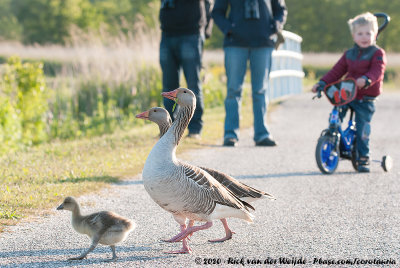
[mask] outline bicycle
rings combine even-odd
[[[356,137],[356,126],[354,118],[353,120],[354,112],[349,106],[350,112],[350,116],[346,130],[342,130],[340,116],[339,116],[342,106],[354,100],[357,90],[355,80],[351,78],[348,78],[325,86],[323,90],[332,105],[334,105],[329,117],[329,127],[322,131],[317,143],[315,154],[316,160],[318,167],[324,174],[333,174],[338,166],[340,158],[351,160],[353,168],[357,171],[358,169],[358,153],[356,147],[357,142]],[[392,158],[388,155],[383,156],[381,161],[375,160],[371,160],[374,162],[380,162],[384,171],[387,172],[392,168],[393,162]],[[312,98],[321,97],[321,90],[319,90],[317,95]]]
[[[355,79],[349,78],[326,85],[323,89],[319,88],[317,94],[314,98],[319,98],[322,96],[321,92],[323,91],[328,99],[334,107],[333,108],[329,118],[329,127],[322,131],[317,143],[315,154],[317,165],[321,172],[327,174],[333,174],[337,168],[340,158],[351,160],[353,168],[357,171],[358,169],[358,153],[356,147],[357,142],[356,137],[356,127],[355,120],[353,120],[354,112],[350,107],[350,116],[347,128],[342,130],[339,114],[342,106],[352,101],[356,97],[357,89]],[[384,171],[387,172],[392,168],[393,162],[392,158],[387,155],[382,157],[382,161],[372,160],[374,162],[380,162]],[[378,34],[385,28],[390,20],[389,16],[383,13],[376,13],[375,16],[384,18],[385,22],[379,27]]]

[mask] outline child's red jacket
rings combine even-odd
[[[386,66],[386,58],[385,51],[381,48],[375,45],[365,48],[361,48],[357,45],[353,45],[355,46],[346,51],[343,55],[330,71],[320,79],[328,84],[338,81],[343,78],[353,78],[356,80],[361,77],[363,77],[370,81],[370,85],[364,89],[358,90],[356,98],[361,100],[363,96],[376,97],[381,93],[383,83],[384,73]]]

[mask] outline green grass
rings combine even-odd
[[[1,170],[0,175],[0,232],[5,226],[15,224],[21,219],[34,214],[38,214],[47,209],[55,208],[67,195],[77,196],[87,193],[97,191],[118,181],[133,177],[141,172],[146,158],[152,147],[158,139],[158,128],[155,124],[143,121],[143,124],[128,131],[118,131],[114,134],[88,139],[83,139],[72,141],[60,141],[33,147],[26,151],[10,154],[0,159]],[[188,149],[203,148],[208,145],[221,144],[223,133],[223,122],[225,114],[223,107],[205,108],[203,133],[200,141],[196,140],[184,139],[178,149],[178,155]],[[245,128],[251,126],[252,122],[251,105],[243,105],[242,110],[243,118],[250,118],[246,121],[242,119],[241,126]]]

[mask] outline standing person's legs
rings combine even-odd
[[[202,90],[200,77],[200,73],[202,64],[202,55],[204,39],[199,33],[195,35],[189,35],[180,37],[181,40],[180,45],[180,60],[186,80],[188,88],[193,91],[196,97],[196,108],[193,116],[188,126],[189,135],[194,134],[200,134],[203,124],[202,118],[204,107],[203,95]]]
[[[271,65],[271,57],[273,49],[272,47],[264,47],[262,48],[254,48],[250,50],[250,65],[251,73],[252,95],[253,104],[254,124],[254,140],[258,146],[259,145],[271,146],[276,145],[272,138],[272,136],[268,130],[267,124],[266,119],[267,121],[268,90],[269,86],[269,76]]]
[[[179,83],[180,69],[179,62],[175,52],[176,50],[176,46],[177,42],[176,37],[167,37],[163,33],[160,44],[160,64],[162,71],[162,81],[163,87],[162,91],[165,92],[171,91],[179,87]],[[170,114],[171,118],[174,118],[172,108],[173,110],[174,101],[163,97],[163,102],[166,109]]]
[[[225,66],[227,78],[227,95],[225,101],[225,111],[226,113],[224,131],[224,145],[226,140],[231,139],[238,140],[239,132],[239,122],[241,102],[241,97],[243,84],[246,71],[247,67],[248,53],[248,48],[236,47],[224,47],[225,57]]]

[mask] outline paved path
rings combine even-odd
[[[384,173],[378,164],[373,164],[369,174],[359,174],[353,171],[350,161],[341,161],[335,175],[322,175],[316,166],[314,154],[317,139],[321,130],[327,126],[331,105],[324,99],[312,101],[310,93],[286,99],[270,116],[270,127],[280,146],[272,148],[255,148],[252,141],[252,130],[242,131],[239,146],[235,148],[227,148],[216,146],[205,146],[203,150],[187,153],[181,157],[191,163],[217,168],[230,174],[248,184],[271,193],[277,197],[276,201],[263,200],[255,203],[255,224],[249,225],[237,219],[230,219],[229,224],[236,233],[231,241],[212,245],[207,240],[224,236],[221,223],[216,221],[211,229],[194,234],[190,243],[194,253],[190,255],[169,255],[162,252],[181,248],[181,243],[170,244],[159,241],[177,234],[178,227],[170,215],[157,206],[150,198],[144,189],[140,176],[107,189],[96,195],[92,194],[78,199],[84,204],[83,212],[87,213],[102,209],[114,210],[135,220],[139,226],[124,243],[117,247],[118,262],[104,263],[103,259],[112,257],[108,247],[100,246],[83,261],[65,261],[69,257],[79,255],[90,243],[86,237],[75,233],[70,223],[70,213],[59,211],[50,214],[44,218],[19,224],[0,236],[0,267],[198,267],[197,261],[221,262],[220,267],[235,267],[230,263],[244,261],[279,262],[284,258],[291,261],[305,261],[307,266],[335,261],[348,260],[395,261],[398,267],[400,260],[400,121],[400,93],[385,93],[379,102],[372,126],[372,157],[378,159],[385,154],[391,154],[396,164],[390,173]]]

